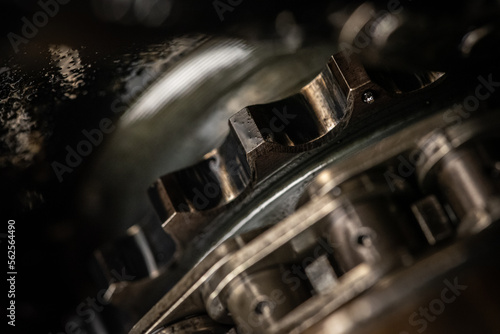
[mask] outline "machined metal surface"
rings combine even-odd
[[[345,126],[354,127],[389,105],[395,106],[403,100],[410,98],[419,91],[427,88],[442,77],[442,73],[432,74],[430,82],[424,82],[413,91],[405,93],[398,90],[388,91],[373,82],[357,59],[344,53],[339,53],[332,57],[325,70],[297,94],[283,100],[265,105],[250,106],[238,112],[229,119],[230,132],[221,147],[206,155],[205,160],[190,168],[166,175],[156,182],[151,191],[151,195],[162,220],[164,230],[176,240],[180,252],[185,248],[187,243],[212,219],[232,202],[239,200],[249,188],[264,181],[273,173],[297,155],[343,137]]]
[[[500,225],[500,68],[497,63],[500,48],[499,1],[493,0],[443,2],[382,0],[364,1],[329,0],[313,2],[220,0],[214,1],[138,0],[71,2],[60,0],[10,0],[0,6],[4,35],[0,71],[0,153],[2,208],[15,223],[19,250],[31,247],[29,253],[19,255],[19,278],[32,281],[16,283],[15,310],[8,309],[20,332],[112,334],[244,334],[313,333],[330,334],[499,333]],[[48,281],[31,282],[51,267]]]
[[[234,322],[241,331],[276,333],[301,333],[316,325],[348,304],[363,299],[362,294],[383,289],[382,282],[401,270],[419,275],[420,262],[426,263],[445,256],[437,250],[456,239],[457,246],[451,243],[449,253],[461,252],[459,244],[468,244],[469,235],[486,235],[481,230],[500,218],[497,206],[483,207],[481,202],[473,202],[467,209],[481,209],[482,214],[471,223],[470,218],[460,214],[460,208],[439,192],[439,183],[433,189],[438,197],[425,197],[429,190],[419,185],[419,166],[428,166],[423,158],[410,174],[402,175],[401,161],[415,152],[425,151],[425,147],[413,138],[433,138],[432,132],[444,132],[454,147],[466,147],[474,142],[485,144],[498,143],[497,130],[500,126],[500,120],[495,113],[486,113],[460,125],[448,126],[440,113],[372,145],[323,171],[311,185],[307,200],[292,215],[260,234],[252,234],[250,242],[237,237],[228,244],[236,242],[238,249],[228,250],[225,244],[216,248],[213,254],[219,254],[215,261],[212,254],[202,261],[135,326],[131,333],[153,333],[159,326],[180,320],[196,299],[199,308],[221,323]],[[327,263],[331,263],[329,278],[339,279],[325,291],[312,288],[303,295],[296,290],[288,296],[286,287],[271,289],[274,285],[279,286],[288,280],[291,266],[303,263],[304,270],[314,263],[322,254],[327,256]],[[270,295],[278,292],[291,299],[287,305],[296,305],[283,313],[278,306],[270,307]],[[299,286],[319,286],[310,266],[309,275],[293,274]],[[268,275],[266,290],[250,288],[249,284],[260,275]],[[486,196],[488,202],[495,201],[498,190],[494,179]],[[335,326],[329,325],[332,329],[321,329],[326,333],[346,333],[354,329],[346,325],[337,331]],[[234,305],[239,305],[244,314],[262,317],[261,321],[242,319]],[[469,260],[466,256],[459,262],[450,262],[447,270],[452,272]],[[430,215],[425,216],[426,209],[438,212],[440,216]],[[452,230],[465,230],[469,233],[456,235]],[[274,279],[271,273],[281,271],[282,276]],[[234,296],[227,292],[233,291],[234,286],[238,287]],[[273,308],[277,310],[275,317],[270,313]],[[297,306],[292,300],[303,300]],[[351,321],[358,326],[361,320]],[[248,298],[236,297],[243,293]],[[442,277],[436,273],[432,279]],[[483,172],[482,177],[492,177]],[[434,145],[440,148],[438,139]],[[441,129],[432,131],[429,136],[429,129]]]

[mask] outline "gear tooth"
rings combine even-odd
[[[366,71],[357,58],[340,52],[331,58],[325,70],[296,94],[279,101],[263,105],[254,105],[243,108],[228,120],[230,132],[223,144],[206,155],[204,160],[190,167],[163,176],[151,187],[150,194],[154,205],[162,221],[164,230],[176,240],[179,252],[220,213],[248,193],[247,189],[258,184],[294,158],[302,153],[337,139],[342,135],[347,124],[364,118],[388,103],[393,103],[398,100],[390,97],[388,92],[371,81]]]

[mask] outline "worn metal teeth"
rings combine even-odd
[[[324,71],[298,93],[283,100],[264,105],[255,105],[244,108],[229,119],[229,134],[222,145],[205,156],[204,160],[193,166],[161,177],[150,189],[150,196],[163,223],[164,230],[172,236],[178,247],[177,256],[194,236],[228,206],[244,197],[248,190],[268,177],[289,161],[302,153],[323,145],[327,142],[341,138],[347,125],[358,124],[368,116],[390,104],[394,105],[415,91],[403,93],[395,84],[386,89],[372,81],[363,67],[355,57],[341,53],[332,57]],[[422,90],[441,77],[441,72],[427,76],[431,79],[421,83],[415,90]]]
[[[316,333],[314,326],[338,314],[353,320],[352,331],[330,330],[323,333],[357,333],[354,312],[343,313],[350,303],[359,303],[375,292],[377,301],[369,301],[378,313],[367,316],[374,323],[382,313],[397,309],[400,293],[421,289],[429,282],[437,284],[458,271],[474,273],[485,266],[473,267],[488,253],[498,254],[497,244],[500,215],[498,201],[500,190],[497,169],[500,120],[497,113],[487,113],[460,125],[448,126],[440,113],[381,140],[326,168],[312,181],[307,190],[308,200],[291,215],[265,230],[256,230],[239,235],[222,243],[188,273],[136,324],[131,333],[153,333],[162,326],[181,323],[188,315],[205,313],[219,324],[234,323],[239,329],[262,333]],[[387,176],[389,170],[398,171],[403,186],[396,188]],[[415,164],[410,172],[400,167],[410,159]],[[421,304],[413,302],[420,296],[413,295],[408,300],[413,308]],[[393,287],[400,280],[410,283],[400,285],[396,294]],[[466,183],[467,175],[474,177],[478,184]],[[397,314],[402,319],[408,319],[404,311]],[[389,296],[398,296],[397,300],[385,299]],[[446,189],[456,190],[453,196]],[[457,173],[457,166],[465,168]]]

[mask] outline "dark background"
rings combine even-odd
[[[127,76],[133,69],[132,58],[145,50],[151,51],[150,45],[167,41],[175,36],[200,33],[242,37],[251,40],[279,38],[274,25],[276,14],[289,9],[304,28],[308,39],[327,39],[335,43],[339,28],[328,19],[332,13],[349,15],[359,2],[333,1],[319,1],[312,3],[281,1],[245,1],[224,14],[225,20],[221,21],[212,1],[168,1],[171,13],[161,22],[141,18],[132,10],[124,10],[119,18],[112,15],[115,1],[72,1],[60,7],[60,11],[16,54],[6,36],[11,32],[21,35],[24,17],[31,21],[33,16],[40,8],[36,1],[0,1],[0,70],[0,127],[0,209],[3,234],[10,218],[16,220],[16,332],[21,333],[59,333],[75,311],[77,305],[97,292],[87,266],[92,250],[115,237],[112,229],[88,228],[88,222],[81,218],[77,193],[99,147],[70,174],[65,174],[63,182],[59,182],[51,166],[52,161],[64,161],[67,145],[74,147],[81,138],[81,130],[97,128],[100,120],[105,117],[115,119],[121,115],[110,111],[109,104],[120,95]],[[412,2],[409,12],[426,19],[418,23],[422,30],[412,31],[410,24],[405,41],[412,41],[397,50],[403,50],[392,55],[402,60],[402,66],[461,71],[474,71],[470,64],[466,67],[456,52],[456,44],[472,24],[495,22],[497,13],[485,10],[491,2],[474,2],[473,11],[465,1],[444,2],[439,6],[429,1]],[[93,66],[79,73],[86,86],[75,89],[75,98],[68,98],[61,89],[61,81],[52,62],[48,46],[63,44],[80,50],[80,57]],[[478,67],[488,65],[494,52],[471,63]],[[29,121],[18,123],[20,109],[29,116]],[[116,65],[116,59],[122,60],[121,66]],[[489,43],[487,50],[492,48],[495,43]],[[381,9],[387,4],[380,1]],[[438,52],[443,47],[447,52]]]

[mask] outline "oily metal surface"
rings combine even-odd
[[[125,3],[141,5],[133,8],[133,14],[142,14],[140,24],[159,24],[159,19],[168,17],[163,28],[144,30],[136,26],[131,27],[96,24],[86,9],[92,8],[99,18],[116,12],[104,13],[99,5],[72,2],[45,27],[16,55],[11,55],[12,47],[4,37],[2,47],[0,120],[2,124],[1,181],[5,198],[1,211],[18,216],[30,247],[43,251],[29,252],[29,277],[45,271],[48,265],[52,267],[52,279],[41,289],[30,284],[23,289],[30,298],[20,298],[20,325],[33,325],[43,332],[55,329],[43,327],[49,323],[62,327],[60,314],[72,309],[89,294],[89,274],[84,265],[90,250],[122,232],[131,232],[138,222],[132,214],[115,220],[116,215],[108,215],[109,210],[122,210],[123,206],[115,205],[121,192],[106,192],[105,196],[73,197],[75,191],[87,185],[87,179],[81,178],[104,144],[98,148],[69,173],[60,174],[51,167],[52,162],[64,163],[67,154],[66,145],[74,149],[84,137],[81,130],[94,130],[102,118],[115,119],[137,99],[134,87],[139,91],[153,83],[157,76],[177,63],[186,54],[170,52],[174,49],[190,52],[198,44],[197,38],[177,39],[172,47],[164,43],[146,46],[155,34],[159,42],[183,29],[232,32],[227,24],[254,22],[245,28],[253,41],[263,35],[255,21],[266,20],[266,30],[276,31],[287,46],[296,47],[321,36],[330,39],[332,26],[354,36],[359,32],[367,32],[365,22],[353,27],[352,20],[342,29],[351,12],[349,8],[334,12],[345,6],[345,1],[335,3],[322,1],[320,5],[273,3],[271,10],[260,2],[244,4],[225,14],[226,20],[223,25],[209,1],[201,7],[174,1],[103,1],[117,10]],[[497,53],[498,37],[496,19],[498,4],[493,1],[482,1],[472,4],[461,1],[440,6],[431,0],[415,3],[402,2],[402,11],[396,17],[400,24],[393,30],[394,16],[385,17],[371,35],[373,43],[362,50],[363,58],[377,66],[399,67],[412,70],[419,64],[440,70],[444,68],[475,72],[468,81],[458,81],[457,86],[476,86],[477,67],[462,64],[477,65],[491,71]],[[235,208],[239,212],[226,212],[218,217],[215,231],[202,234],[189,259],[184,258],[185,268],[171,269],[174,273],[167,281],[173,283],[216,244],[238,232],[256,226],[273,224],[292,213],[308,178],[297,180],[297,176],[308,172],[293,172],[294,166],[318,167],[327,153],[316,152],[299,157],[270,180],[271,184],[258,187],[256,195]],[[1,12],[4,35],[9,32],[20,33],[23,15],[29,18],[41,7],[38,1],[7,1]],[[429,173],[428,181],[431,185],[462,182],[464,178],[452,176],[450,171],[460,169],[464,156],[469,160],[475,156],[461,152],[437,167],[446,171],[436,179],[434,170]],[[147,257],[155,256],[157,266],[164,265],[172,251],[169,247],[149,251],[141,233],[131,233],[134,247],[148,250],[141,253]],[[153,5],[180,4],[181,15],[168,16],[165,11],[146,13]],[[149,226],[145,223],[144,233],[155,236],[156,246],[164,242],[161,229],[150,228],[157,222],[151,217]],[[405,126],[400,120],[387,118],[376,124],[386,128],[377,134],[390,134],[396,125]],[[192,147],[174,139],[170,141],[180,148],[178,158],[185,149],[199,150],[193,157],[202,155],[203,139]],[[131,189],[126,195],[131,198],[135,186],[137,193],[145,194],[141,184],[130,182],[135,174],[129,173],[123,181]],[[117,159],[99,166],[103,169],[119,169],[118,165],[134,160],[125,154],[125,159]],[[353,144],[364,145],[383,136],[368,135],[358,142],[352,135]],[[389,9],[387,1],[375,1],[375,10]],[[448,100],[449,94],[442,93],[427,102]],[[336,157],[351,153],[356,148],[344,148]],[[120,182],[108,181],[108,185],[122,190]],[[156,273],[160,267],[151,266],[149,272],[138,276]],[[421,208],[436,202],[430,199],[416,209]],[[469,94],[475,94],[472,90],[461,95],[460,103]],[[280,75],[294,75],[284,67]],[[86,211],[87,219],[80,219],[81,211]],[[283,5],[291,10],[279,14]],[[14,6],[28,9],[10,11]],[[357,38],[343,40],[356,44]],[[106,219],[96,219],[100,211]],[[463,207],[460,199],[453,204]],[[354,21],[360,22],[356,11]],[[211,149],[220,143],[210,143]],[[104,173],[106,179],[114,173]],[[162,170],[156,177],[170,170]],[[479,188],[486,189],[484,181]],[[189,15],[198,10],[197,16]],[[204,236],[214,238],[210,242]]]
[[[303,328],[315,322],[317,323],[303,332],[300,328],[290,329],[289,333],[319,333],[323,334],[344,333],[410,333],[416,331],[425,331],[431,333],[440,333],[450,331],[457,333],[468,333],[478,331],[482,333],[496,333],[500,325],[497,317],[492,316],[499,307],[494,301],[498,294],[495,283],[498,279],[499,271],[497,239],[498,239],[498,225],[493,227],[470,239],[442,249],[437,253],[416,263],[411,267],[395,273],[385,278],[364,297],[342,306],[336,312],[319,320],[321,316],[309,318]],[[436,313],[428,313],[429,308],[439,311]],[[492,261],[485,259],[495,254]]]
[[[376,114],[382,114],[388,106],[395,107],[440,84],[443,78],[443,73],[431,73],[429,82],[422,81],[413,91],[403,92],[396,89],[389,91],[372,82],[361,63],[354,56],[341,52],[332,57],[323,71],[296,94],[279,101],[265,105],[260,104],[246,107],[229,118],[230,131],[223,144],[204,156],[204,161],[179,171],[162,176],[152,187],[151,196],[161,220],[163,228],[176,242],[179,254],[186,248],[188,243],[202,229],[208,229],[208,225],[215,215],[224,210],[229,210],[233,202],[238,202],[255,186],[263,182],[275,172],[299,155],[331,142],[339,141],[351,127],[363,126],[364,121]]]
[[[322,67],[331,46],[315,46],[291,53],[285,49],[262,48],[237,40],[214,39],[209,40],[158,79],[141,95],[136,97],[136,102],[128,104],[129,108],[118,125],[113,137],[103,149],[98,158],[81,195],[83,213],[91,222],[104,228],[110,223],[115,225],[142,224],[149,239],[160,250],[153,252],[160,265],[170,261],[173,253],[155,214],[147,196],[146,189],[158,175],[199,159],[226,135],[228,116],[244,105],[283,97],[300,87],[317,73],[316,65]],[[164,273],[152,280],[145,280],[132,283],[134,287],[117,296],[113,294],[113,302],[130,312],[131,319],[137,319],[149,309],[180,277],[175,273]],[[199,68],[199,62],[212,61],[212,67]],[[184,83],[173,90],[171,84],[174,79]]]
[[[318,197],[303,206],[295,213],[268,230],[247,242],[237,238],[228,241],[227,245],[235,242],[242,248],[238,250],[230,250],[223,244],[197,266],[136,325],[131,333],[149,333],[162,324],[170,322],[190,311],[188,305],[199,305],[199,287],[204,286],[201,293],[208,311],[212,318],[221,319],[219,303],[224,302],[219,297],[237,278],[253,268],[272,265],[276,261],[288,261],[294,252],[286,251],[276,258],[268,255],[277,254],[297,237],[319,222],[330,213],[342,206],[341,200],[327,192],[351,177],[412,149],[416,144],[412,139],[426,135],[430,129],[436,129],[447,126],[440,113],[412,126],[407,130],[415,136],[408,137],[406,133],[400,132],[377,143],[327,170],[333,177],[331,181],[314,193]],[[344,276],[341,284],[326,292],[321,296],[315,296],[299,308],[288,314],[267,330],[271,333],[289,332],[293,329],[298,333],[325,317],[351,299],[374,285],[396,263],[387,258],[382,262],[377,262],[372,266],[366,263],[356,267]],[[450,127],[449,132],[455,146],[459,147],[482,131],[491,132],[498,128],[499,120],[494,112],[475,121],[468,122],[465,126]],[[467,256],[461,256],[460,243],[449,248],[454,255],[447,255],[447,251],[434,253],[434,257],[441,258],[446,262],[449,257],[456,257],[458,262],[449,263],[449,269],[454,270],[464,261],[476,262],[475,246],[466,246]],[[405,254],[401,259],[411,273],[413,260]],[[500,215],[497,210],[487,212],[496,221]],[[435,273],[429,275],[429,279],[439,279],[440,275]],[[492,238],[486,229],[480,234]],[[436,265],[436,270],[444,270],[448,267]],[[372,159],[364,160],[369,151]],[[416,272],[422,271],[416,264]],[[194,286],[193,279],[197,282]]]
[[[241,233],[242,229],[249,230],[281,220],[292,212],[305,185],[323,163],[316,167],[306,166],[300,166],[305,162],[314,162],[312,158],[321,151],[312,149],[308,152],[302,153],[285,165],[270,177],[266,178],[266,182],[258,186],[252,187],[251,196],[246,197],[233,208],[224,212],[208,227],[199,234],[177,261],[176,267],[168,270],[150,282],[143,282],[130,285],[126,289],[131,293],[140,297],[142,302],[138,303],[142,310],[147,310],[155,301],[154,296],[162,295],[169,289],[194,265],[208,254],[213,247],[236,233]],[[369,127],[364,128],[353,123],[348,130],[341,132],[342,137],[347,139],[350,134],[357,132],[358,135],[364,131],[373,129],[372,126],[383,124],[384,117],[388,117],[391,109],[378,113],[376,122],[371,122]],[[419,106],[414,99],[406,99],[399,97],[398,101],[403,105],[412,105],[411,110],[415,110]],[[231,215],[247,212],[243,210],[254,207],[254,213],[250,213],[241,222]],[[309,168],[305,177],[300,176],[296,181],[290,181],[290,176],[302,171],[299,167]],[[265,212],[270,213],[274,207],[274,213],[263,219],[254,219],[256,213],[264,212],[262,208],[266,206]],[[284,176],[285,186],[276,193],[276,184],[279,179],[283,180]],[[261,202],[254,202],[255,198],[259,198],[263,194],[269,198],[265,200],[265,205]],[[360,102],[354,102],[360,109],[364,108],[360,95],[356,95]],[[419,97],[424,100],[427,93],[424,89]],[[134,308],[126,303],[125,308],[137,309],[137,304]],[[348,81],[344,83],[350,92],[349,86],[352,82]],[[356,82],[356,76],[349,78]],[[349,145],[347,151],[354,148]],[[385,99],[380,99],[381,104]],[[425,101],[420,102],[425,106]],[[253,223],[248,223],[251,218]],[[367,143],[366,139],[361,141]],[[352,87],[357,88],[356,84]],[[361,90],[357,93],[361,94]]]
[[[158,79],[134,104],[130,104],[115,133],[100,155],[82,194],[83,207],[82,212],[89,220],[108,221],[119,221],[125,226],[145,220],[157,219],[151,215],[149,200],[145,191],[155,178],[169,170],[174,170],[196,161],[221,141],[227,129],[226,124],[228,116],[246,104],[272,100],[293,89],[314,73],[316,64],[322,64],[327,54],[324,45],[286,55],[286,50],[259,47],[237,40],[214,39],[205,43]],[[103,203],[94,207],[93,203]],[[291,67],[295,70],[292,76]]]

